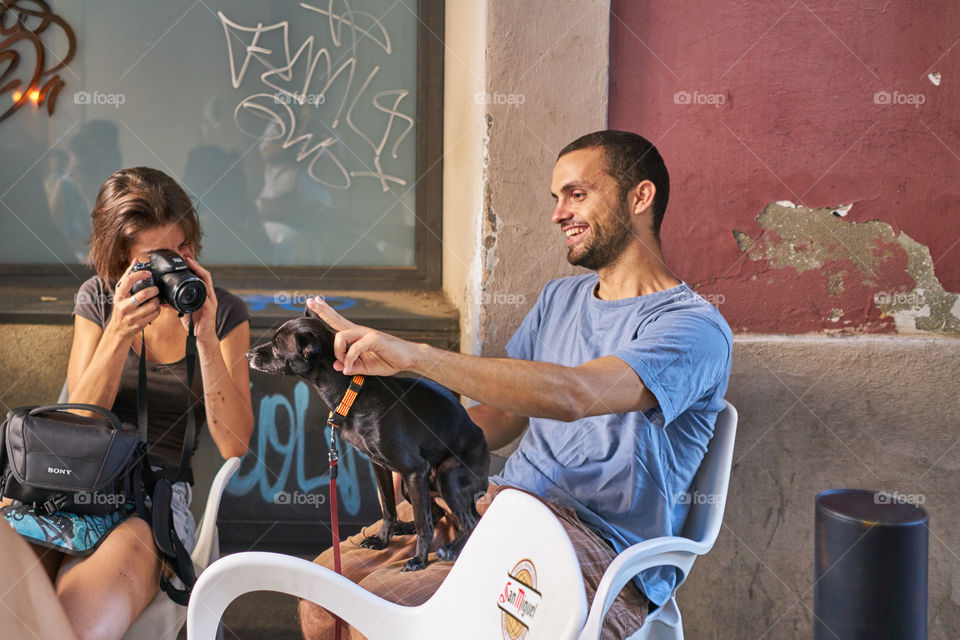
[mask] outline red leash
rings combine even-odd
[[[352,405],[364,382],[364,376],[358,375],[352,378],[342,400],[336,410],[330,412],[327,423],[330,428],[330,444],[328,457],[330,468],[330,496],[331,526],[333,541],[334,567],[337,574],[342,575],[339,528],[337,493],[336,482],[338,471],[338,454],[336,438],[337,431],[342,425]],[[340,640],[341,636],[342,620],[335,615],[335,640]]]
[[[330,466],[330,499],[331,525],[333,541],[334,567],[337,574],[342,575],[338,513],[337,492],[336,483],[338,467],[338,455],[336,445],[336,427],[331,425],[331,439],[329,456]],[[341,640],[341,634],[342,620],[335,615],[335,640]]]

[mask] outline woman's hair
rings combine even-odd
[[[145,167],[135,167],[116,171],[101,186],[92,214],[92,232],[88,262],[102,278],[111,284],[116,283],[130,263],[129,252],[136,233],[177,222],[183,230],[187,242],[198,255],[201,247],[201,229],[193,203],[177,182],[161,171]]]

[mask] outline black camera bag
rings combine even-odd
[[[0,439],[3,445],[0,455],[0,467],[3,471],[0,483],[0,495],[32,505],[36,512],[49,515],[59,510],[85,514],[104,515],[124,509],[128,501],[135,501],[141,460],[146,454],[146,446],[140,439],[136,427],[123,423],[111,412],[99,406],[80,404],[60,404],[16,409],[9,411],[0,431]],[[97,414],[91,417],[69,413],[70,410],[85,410]]]
[[[174,527],[171,506],[173,481],[192,476],[188,471],[196,435],[194,411],[188,394],[186,428],[179,467],[173,475],[151,468],[147,453],[147,407],[145,341],[141,333],[138,385],[138,428],[122,422],[113,412],[99,406],[83,404],[62,404],[12,409],[0,428],[0,498],[12,498],[31,505],[39,513],[51,514],[56,511],[101,515],[122,510],[126,513],[128,504],[152,526],[154,539],[165,564],[169,564],[183,587],[176,585],[161,571],[160,588],[177,604],[187,606],[196,578],[193,563]],[[193,319],[191,314],[186,345],[187,389],[192,389],[197,351]],[[70,410],[86,410],[99,414],[91,418],[73,414]]]

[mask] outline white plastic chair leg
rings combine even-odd
[[[683,632],[682,617],[674,595],[663,605],[649,615],[641,629],[629,638],[629,640],[683,640],[684,636]]]

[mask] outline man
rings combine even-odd
[[[491,497],[501,485],[521,488],[541,497],[560,519],[577,551],[590,601],[599,578],[616,553],[637,541],[680,532],[689,506],[683,498],[702,459],[725,394],[731,363],[732,334],[719,312],[682,283],[663,262],[658,237],[669,194],[669,175],[655,146],[633,132],[603,131],[580,137],[560,152],[553,174],[551,191],[556,203],[552,218],[567,246],[569,262],[595,272],[549,282],[507,346],[508,358],[475,357],[412,343],[346,321],[319,299],[307,303],[336,329],[337,368],[347,374],[391,375],[402,370],[420,374],[481,403],[469,412],[484,431],[491,450],[508,444],[530,426],[502,473],[491,478]],[[451,565],[436,561],[414,576],[400,574],[400,563],[412,554],[401,539],[384,551],[359,550],[354,539],[344,543],[344,574],[385,598],[407,605],[421,604],[436,590]],[[624,638],[641,626],[649,601],[658,606],[667,600],[679,577],[672,567],[648,569],[623,591],[606,618],[603,637]],[[327,637],[332,618],[315,604],[303,602],[300,611],[306,638]],[[316,561],[331,564],[329,551]]]

